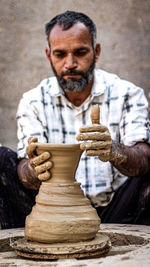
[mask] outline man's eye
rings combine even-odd
[[[55,53],[55,57],[59,58],[63,58],[65,55],[65,53]]]
[[[80,51],[76,51],[75,55],[78,56],[83,56],[87,54],[87,51],[86,50],[82,50]]]

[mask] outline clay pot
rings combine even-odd
[[[31,212],[26,218],[25,229],[25,235],[28,240],[36,241],[45,243],[72,242],[77,242],[93,239],[99,229],[100,220],[95,209],[91,205],[89,200],[84,195],[80,187],[80,184],[75,181],[75,173],[82,153],[78,144],[37,144],[37,153],[39,154],[45,151],[50,151],[51,155],[51,160],[53,163],[53,168],[51,169],[52,177],[47,181],[42,183],[36,198],[36,203]]]

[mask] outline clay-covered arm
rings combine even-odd
[[[130,176],[137,176],[146,174],[150,169],[150,145],[144,142],[138,143],[131,147],[112,141],[112,144],[110,156],[110,161],[113,165],[115,167],[122,173],[125,175]]]
[[[29,160],[30,159],[22,159],[19,164],[18,167],[17,171],[18,173],[19,178],[22,183],[26,188],[30,189],[35,190],[39,189],[39,187],[41,183],[37,176],[36,172],[35,171],[31,166]]]
[[[129,176],[134,176],[143,175],[149,171],[150,167],[150,148],[149,144],[142,142],[138,143],[133,146],[129,147],[114,141],[111,138],[110,132],[106,126],[100,124],[100,110],[98,105],[95,105],[92,109],[91,114],[91,118],[92,124],[88,126],[84,126],[80,128],[80,134],[77,135],[77,141],[84,141],[80,145],[81,150],[86,150],[86,156],[98,156],[100,160],[104,162],[109,161],[123,174]]]
[[[85,141],[79,145],[82,150],[86,150],[86,156],[98,156],[100,160],[104,162],[109,161],[111,162],[113,166],[117,168],[122,174],[129,176],[134,176],[143,175],[149,171],[150,167],[150,148],[149,144],[143,142],[134,144],[133,146],[127,146],[119,143],[112,140],[110,134],[108,130],[105,126],[95,124],[90,126],[84,127],[86,126],[80,128],[80,133],[77,137],[77,141]]]

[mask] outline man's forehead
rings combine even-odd
[[[91,35],[87,26],[80,22],[77,22],[70,28],[66,30],[63,30],[62,26],[57,24],[53,27],[50,33],[49,39],[50,43],[59,40],[67,38],[72,38],[76,39],[81,38],[79,39],[85,38],[90,40],[91,42]]]

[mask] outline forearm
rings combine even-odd
[[[146,143],[137,143],[136,145],[132,146],[131,147],[120,144],[116,142],[112,141],[112,147],[111,152],[110,161],[113,165],[115,167],[123,174],[127,175],[128,176],[136,176],[143,175],[149,171],[150,167],[150,146]]]
[[[37,175],[35,171],[31,166],[29,160],[30,159],[22,159],[19,164],[18,167],[17,171],[18,173],[19,178],[22,183],[25,187],[29,189],[36,190],[38,189],[40,185],[40,181],[38,180]]]

